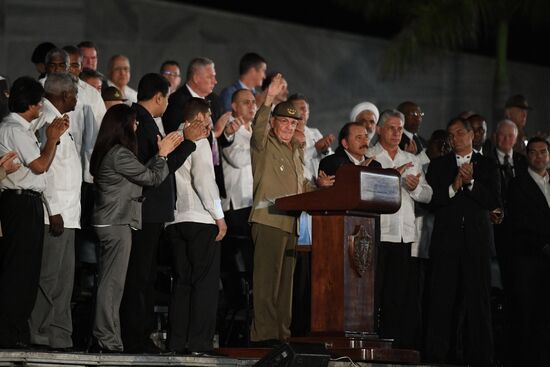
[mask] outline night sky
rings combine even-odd
[[[300,9],[285,2],[265,2],[246,0],[226,1],[214,0],[172,0],[172,1],[238,13],[282,20],[303,25],[342,31],[387,39],[390,39],[402,29],[398,19],[388,22],[367,22],[360,13],[346,9],[332,0],[323,0],[319,2],[300,3]],[[534,27],[516,18],[510,22],[508,60],[550,67],[550,55],[548,39],[550,32],[550,20],[544,26]],[[495,50],[494,33],[490,29],[478,45],[473,45],[462,51],[490,57],[494,57]],[[313,4],[324,4],[317,7]]]

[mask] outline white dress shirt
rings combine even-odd
[[[368,150],[367,157],[373,157],[381,164],[382,168],[397,168],[412,161],[413,165],[405,170],[402,176],[402,182],[407,175],[416,175],[420,173],[420,181],[416,188],[412,191],[408,191],[405,187],[404,183],[401,184],[401,205],[399,210],[393,214],[380,215],[381,229],[381,241],[399,243],[402,241],[406,243],[411,243],[417,241],[417,236],[415,222],[415,201],[425,203],[429,203],[433,193],[432,189],[427,183],[425,179],[421,164],[417,156],[399,149],[393,160],[379,142],[373,148]]]
[[[10,151],[15,151],[18,157],[13,161],[21,163],[21,167],[16,171],[6,176],[0,183],[0,189],[23,189],[32,190],[38,192],[43,192],[46,186],[46,179],[45,174],[35,174],[27,167],[30,163],[39,158],[41,154],[39,142],[34,133],[32,124],[16,113],[11,113],[4,118],[0,124],[0,156]]]
[[[133,89],[127,85],[122,90],[111,81],[109,79],[107,82],[108,86],[112,86],[115,87],[120,90],[120,91],[127,100],[128,101],[124,102],[126,104],[131,106],[132,103],[137,103],[137,91]]]
[[[58,146],[53,160],[46,174],[47,185],[44,191],[44,196],[48,205],[44,211],[45,224],[49,224],[49,216],[61,214],[65,228],[80,228],[80,216],[81,212],[80,199],[82,176],[82,170],[80,156],[77,150],[75,142],[69,129],[60,138],[60,142]],[[44,104],[41,115],[36,123],[43,127],[39,130],[43,146],[46,141],[46,128],[55,118],[63,116],[49,100],[44,99]]]
[[[231,207],[236,210],[252,206],[253,200],[253,179],[251,163],[250,147],[251,131],[247,130],[245,126],[241,125],[235,134],[233,143],[229,146],[222,149],[222,155],[224,171],[224,179],[226,191],[226,198],[222,198],[222,206],[224,211],[228,211]]]
[[[550,187],[549,180],[550,178],[548,173],[547,173],[543,176],[540,175],[529,167],[528,171],[530,175],[533,179],[545,197],[548,205],[550,208]]]
[[[512,168],[512,170],[514,170],[514,166],[513,157],[514,152],[513,149],[508,152],[504,152],[497,148],[496,147],[497,158],[500,165],[503,165],[505,162],[505,156],[507,153],[509,157],[508,160],[509,163]],[[515,177],[515,173],[514,171],[514,175]]]
[[[215,224],[215,220],[220,219],[224,217],[223,211],[215,178],[212,156],[210,145],[207,139],[202,139],[196,142],[196,150],[187,158],[185,162],[175,173],[177,193],[177,197],[175,213],[175,220],[167,225],[183,222],[190,222],[211,224]]]
[[[68,113],[70,121],[70,131],[75,142],[81,158],[82,166],[82,177],[84,182],[93,183],[93,178],[89,171],[89,164],[97,136],[103,117],[106,112],[105,105],[98,91],[85,82],[79,81],[78,86],[77,103],[74,110]],[[35,131],[42,128],[43,120],[38,119],[33,121]],[[44,85],[47,76],[39,81]]]
[[[304,177],[305,179],[312,180],[316,177],[318,172],[320,160],[325,157],[333,153],[330,146],[326,153],[319,153],[315,147],[315,144],[324,137],[319,130],[315,128],[311,128],[306,125],[304,131],[305,138],[304,159],[305,164]]]

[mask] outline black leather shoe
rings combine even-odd
[[[118,354],[123,353],[122,351],[112,350],[105,348],[101,347],[97,342],[98,341],[94,341],[88,350],[88,353],[93,353],[100,354],[98,353],[113,354]]]
[[[18,341],[11,344],[0,344],[0,349],[19,349],[17,350],[24,349],[29,349],[29,345],[27,343],[19,341]]]

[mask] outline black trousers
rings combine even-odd
[[[419,349],[421,344],[422,324],[422,316],[419,283],[419,265],[411,256],[411,243],[403,243],[381,242],[378,255],[377,288],[378,297],[380,304],[380,327],[379,331],[381,337],[395,339],[394,346],[405,348]]]
[[[29,343],[29,333],[28,320],[33,309],[37,294],[39,283],[42,255],[44,232],[44,216],[42,202],[40,197],[27,194],[17,194],[13,191],[4,191],[0,197],[0,221],[2,226],[3,236],[0,241],[0,346],[14,346],[19,343]]]
[[[215,331],[219,284],[220,266],[220,244],[214,241],[218,232],[217,225],[189,222],[183,222],[170,225],[165,229],[165,235],[172,248],[174,281],[170,305],[169,320],[169,349],[173,351],[182,352],[188,351],[195,352],[211,351]]]
[[[154,329],[154,321],[155,285],[157,273],[157,258],[158,248],[164,225],[163,223],[142,223],[142,230],[132,231],[132,246],[124,289],[124,293],[120,309],[121,331],[125,351],[132,353],[141,353],[149,339],[150,334]]]
[[[475,365],[481,365],[491,363],[493,356],[493,341],[490,296],[491,284],[490,261],[490,250],[486,243],[457,233],[457,238],[445,244],[445,248],[438,247],[438,251],[432,251],[431,256],[432,269],[430,283],[430,297],[428,309],[428,324],[426,330],[426,357],[428,361],[436,363],[469,363]],[[468,228],[464,231],[471,231],[478,228]]]

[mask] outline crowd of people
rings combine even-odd
[[[163,61],[159,73],[147,73],[139,81],[137,91],[129,87],[131,68],[128,56],[111,56],[106,75],[97,71],[98,49],[92,42],[87,41],[61,48],[47,42],[38,46],[31,57],[40,76],[16,78],[9,89],[4,78],[0,130],[0,295],[0,348],[40,347],[66,351],[73,349],[71,303],[76,262],[97,257],[97,278],[93,330],[88,351],[108,353],[158,353],[163,350],[150,338],[154,329],[155,284],[159,249],[166,247],[170,252],[172,278],[166,350],[176,354],[213,354],[221,265],[237,252],[252,273],[253,319],[250,328],[250,345],[269,347],[307,330],[307,323],[298,328],[292,314],[309,317],[292,298],[308,306],[307,290],[293,287],[297,275],[308,277],[307,255],[296,251],[301,244],[311,244],[311,218],[305,213],[299,216],[275,208],[276,198],[329,187],[336,183],[339,166],[349,164],[397,170],[401,176],[401,205],[397,213],[381,215],[376,279],[377,327],[380,337],[394,339],[394,347],[420,350],[426,362],[482,365],[523,363],[546,366],[550,361],[546,346],[550,340],[548,281],[550,273],[550,221],[549,142],[541,137],[525,138],[525,126],[530,107],[522,94],[510,97],[493,134],[488,134],[486,118],[472,111],[461,112],[426,140],[419,135],[424,115],[419,105],[409,100],[382,112],[368,100],[350,108],[350,122],[343,123],[337,137],[311,127],[308,97],[300,93],[289,94],[289,86],[281,72],[267,72],[268,62],[257,53],[247,53],[240,59],[238,80],[217,94],[215,63],[202,56],[189,61],[183,84],[179,62]],[[504,327],[496,338],[491,316],[493,289],[503,291]]]

